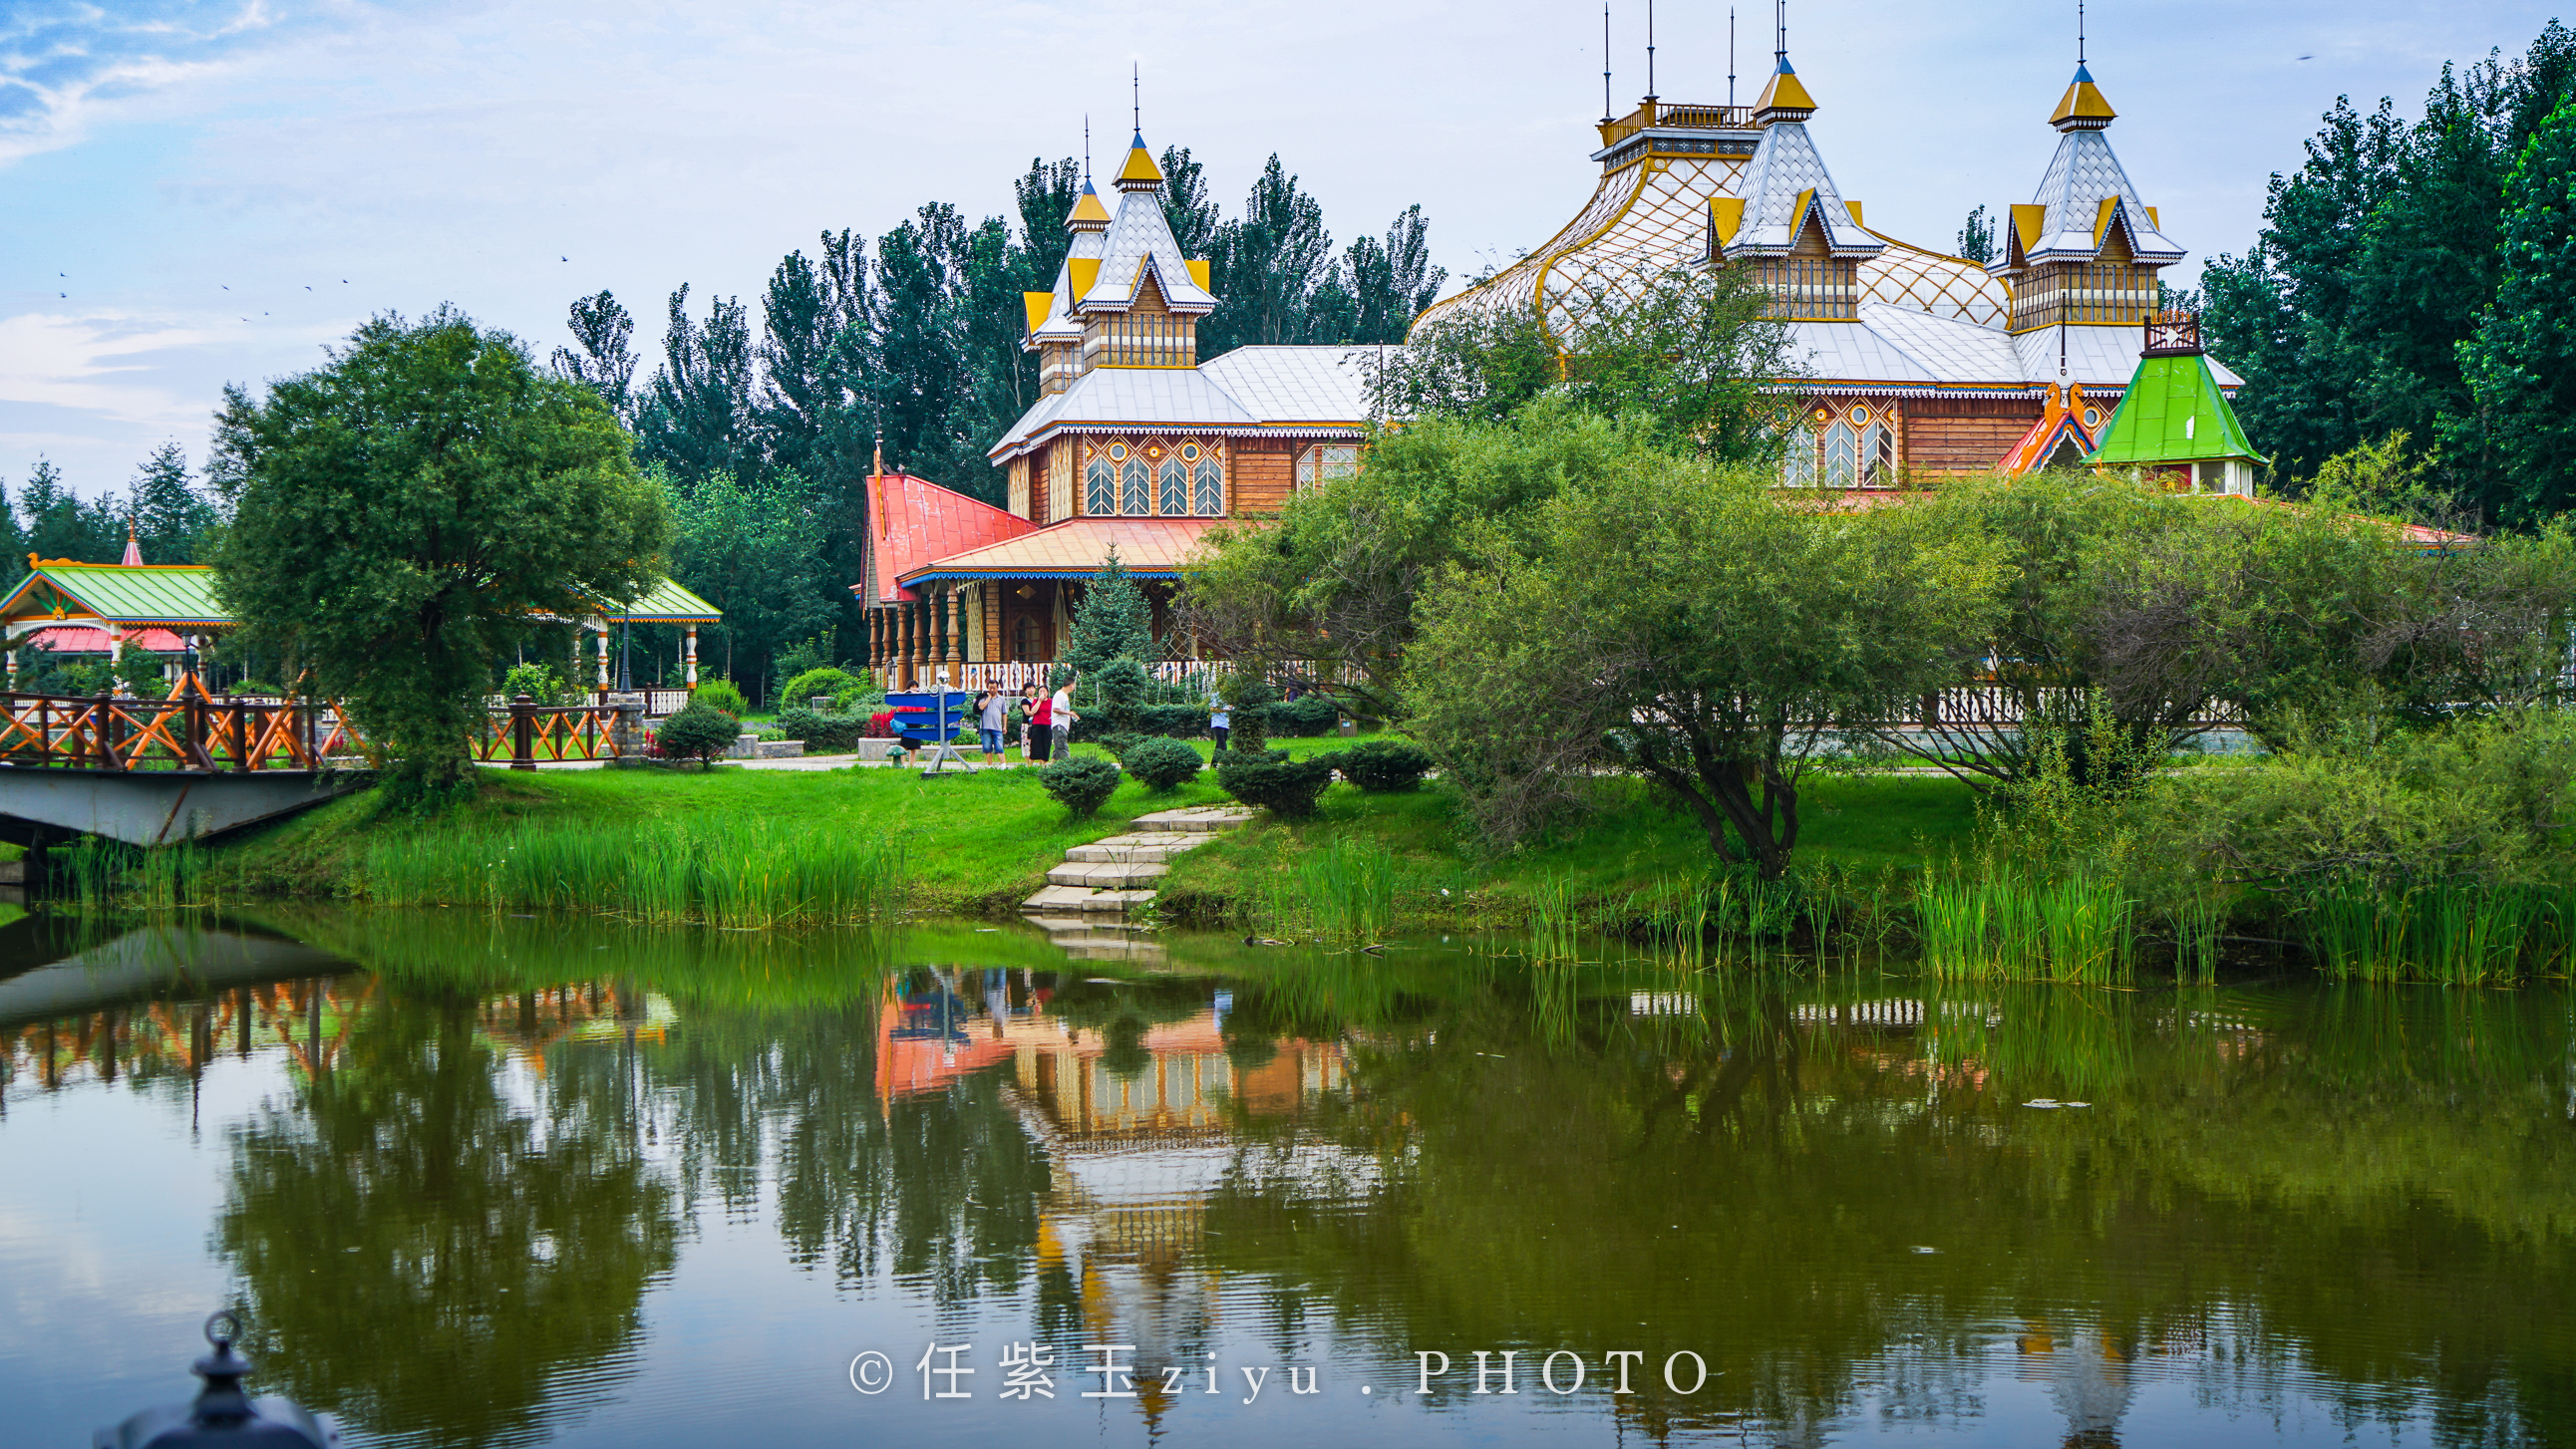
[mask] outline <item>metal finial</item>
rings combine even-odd
[[[1604,69],[1603,73],[1604,89],[1604,111],[1602,117],[1602,125],[1609,125],[1613,119],[1610,59],[1610,6],[1605,2],[1603,11],[1604,33]]]
[[[2085,9],[2084,0],[2079,0],[2078,6],[2079,18],[2079,66],[2084,65],[2086,60],[2085,49]]]
[[[1092,183],[1091,136],[1088,116],[1086,112],[1083,123],[1084,147],[1084,167],[1083,178],[1087,189]]]
[[[1785,61],[1785,10],[1786,0],[1775,0],[1775,71],[1780,62]]]
[[[1648,75],[1647,100],[1657,99],[1655,79],[1655,33],[1653,0],[1648,0],[1648,30],[1646,52]]]
[[[1736,8],[1730,5],[1729,18],[1729,81],[1728,104],[1731,109],[1736,103],[1737,57],[1736,30]]]
[[[1131,62],[1131,93],[1133,129],[1137,135],[1141,135],[1141,63]]]

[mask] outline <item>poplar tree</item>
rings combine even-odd
[[[2501,281],[2493,314],[2475,338],[2459,346],[2460,362],[2475,393],[2477,414],[2454,427],[2455,436],[2476,429],[2503,464],[2501,482],[2507,512],[2526,520],[2556,514],[2576,502],[2576,103],[2562,104],[2532,137],[2505,186]]]

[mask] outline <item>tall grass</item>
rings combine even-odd
[[[1403,900],[1416,884],[1393,852],[1383,842],[1364,836],[1342,834],[1319,849],[1291,856],[1275,851],[1265,868],[1251,874],[1256,885],[1243,904],[1243,925],[1251,931],[1370,944],[1385,941],[1394,933]]]
[[[2013,863],[1990,854],[1966,865],[1956,861],[1926,872],[1915,894],[1916,929],[1927,967],[1942,977],[2101,983],[2126,980],[2132,974],[2135,905],[2117,881],[2080,868],[2049,876],[2016,869]]]
[[[764,820],[617,826],[564,825],[428,831],[375,843],[366,852],[360,872],[366,896],[384,904],[466,906],[496,911],[603,915],[656,924],[694,923],[740,929],[868,923],[889,919],[899,910],[906,889],[900,854],[881,841],[856,841],[824,829]]]
[[[2567,891],[2523,886],[2421,885],[2393,893],[2354,882],[2327,888],[2310,897],[2300,919],[2322,969],[2332,977],[2376,982],[2427,981],[2459,985],[2509,984],[2527,969],[2537,970],[2567,959],[2569,925],[2576,922],[2576,902]]]

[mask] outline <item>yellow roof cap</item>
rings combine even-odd
[[[2088,69],[2079,64],[2078,70],[2050,119],[2050,123],[2061,130],[2078,129],[2100,129],[2109,125],[2116,113],[2093,81]]]
[[[1142,139],[1140,131],[1133,139],[1130,152],[1116,180],[1122,186],[1141,184],[1160,185],[1164,178]]]
[[[1817,109],[1817,105],[1784,55],[1755,103],[1755,118],[1759,122],[1769,112],[1794,112],[1799,113],[1782,119],[1802,119]]]
[[[1111,217],[1091,183],[1087,182],[1068,216],[1068,226],[1085,223],[1097,223],[1105,225],[1111,221]]]

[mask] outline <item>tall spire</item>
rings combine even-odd
[[[128,537],[120,562],[121,566],[136,567],[142,566],[144,561],[140,553],[134,517],[129,515]]]
[[[1647,35],[1646,54],[1648,83],[1644,99],[1650,102],[1658,100],[1655,78],[1655,33],[1653,0],[1647,0]]]
[[[1604,85],[1604,108],[1601,120],[1602,126],[1610,125],[1614,119],[1611,86],[1610,51],[1610,5],[1605,1],[1603,8],[1603,45],[1604,67],[1602,74]]]

